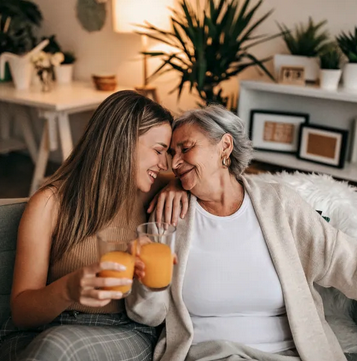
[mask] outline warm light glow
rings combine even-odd
[[[113,27],[116,32],[131,32],[136,31],[147,32],[145,29],[135,26],[135,24],[145,24],[146,21],[163,30],[168,30],[171,28],[170,21],[171,12],[168,8],[173,8],[175,0],[113,0]]]

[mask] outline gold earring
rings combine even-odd
[[[223,157],[222,160],[222,164],[225,168],[229,168],[230,164],[231,166],[231,161],[230,157]]]

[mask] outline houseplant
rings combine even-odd
[[[341,50],[348,59],[348,63],[344,65],[343,73],[342,77],[344,86],[346,89],[357,90],[357,27],[355,27],[354,33],[350,32],[346,34],[345,32],[341,32],[341,34],[336,37],[337,42]]]
[[[22,0],[2,0],[0,3],[0,12],[1,16],[0,21],[0,57],[2,53],[8,52],[19,55],[24,54],[33,48],[36,44],[36,38],[33,33],[33,28],[40,26],[42,19],[42,15],[37,5],[30,1]],[[5,76],[1,81],[6,81],[11,79],[8,69]]]
[[[43,51],[53,54],[61,52],[64,56],[64,59],[61,64],[54,68],[55,76],[57,83],[62,84],[66,84],[71,83],[73,76],[73,69],[76,58],[73,52],[67,51],[62,51],[61,47],[58,42],[55,35],[51,35],[48,39],[49,39],[49,44]]]
[[[150,31],[147,36],[170,46],[176,50],[168,51],[147,52],[143,54],[153,57],[159,57],[163,62],[151,76],[151,78],[159,76],[167,72],[174,71],[180,75],[180,82],[171,92],[178,91],[179,99],[185,83],[189,85],[190,93],[194,88],[203,103],[207,104],[212,102],[228,106],[229,97],[224,95],[220,84],[250,67],[257,66],[272,79],[272,76],[263,64],[271,58],[258,59],[250,52],[250,48],[278,36],[252,35],[255,29],[270,16],[272,10],[255,20],[251,20],[262,3],[262,0],[258,1],[254,6],[250,7],[251,0],[246,0],[241,4],[236,0],[204,0],[204,11],[198,3],[195,8],[186,0],[179,0],[180,11],[172,10],[173,14],[171,18],[172,31],[161,30],[151,24],[143,25],[143,27]]]
[[[320,88],[327,90],[336,90],[341,76],[342,71],[340,70],[341,53],[337,45],[333,43],[324,50],[319,56],[320,60]]]
[[[279,54],[274,55],[274,61],[275,75],[278,76],[281,65],[305,66],[305,79],[308,81],[317,81],[319,74],[319,54],[323,52],[329,42],[329,35],[327,31],[322,29],[326,25],[326,20],[320,22],[315,24],[311,17],[306,24],[299,23],[301,24],[296,25],[294,31],[290,31],[285,24],[278,24],[278,26],[281,31],[283,39],[291,55]]]

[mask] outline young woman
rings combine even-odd
[[[19,229],[13,285],[11,299],[12,318],[4,324],[0,334],[2,342],[0,353],[1,360],[94,360],[150,360],[156,339],[155,329],[129,320],[126,315],[121,292],[100,290],[103,286],[124,285],[133,282],[128,279],[100,278],[98,272],[105,269],[120,270],[122,265],[106,262],[98,263],[95,234],[107,226],[118,226],[134,231],[138,224],[145,222],[144,200],[141,194],[151,191],[160,171],[167,170],[166,152],[170,143],[172,115],[158,104],[132,91],[120,91],[107,98],[98,108],[91,119],[83,136],[69,157],[60,168],[30,200],[22,218]],[[165,197],[175,205],[179,204],[182,194],[174,198],[171,192]],[[183,197],[183,203],[187,205],[187,199]]]

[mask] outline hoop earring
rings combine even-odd
[[[230,157],[225,157],[223,158],[222,159],[222,164],[224,167],[225,168],[229,168],[231,164],[231,160]]]

